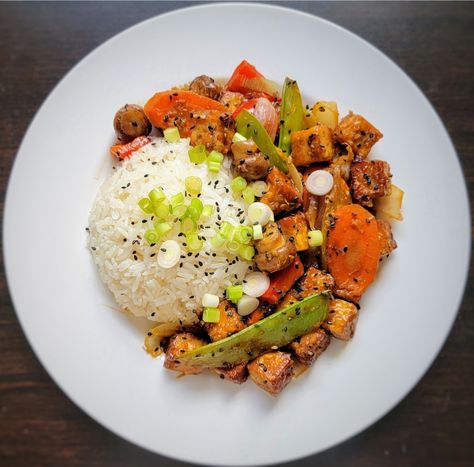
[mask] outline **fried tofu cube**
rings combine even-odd
[[[383,137],[383,134],[374,126],[362,116],[349,112],[350,113],[340,121],[335,133],[336,138],[339,142],[349,144],[352,148],[355,154],[362,158],[367,157],[373,145]]]
[[[308,236],[308,227],[305,214],[302,211],[292,216],[286,217],[278,221],[278,225],[280,226],[281,232],[289,237],[293,237],[295,246],[297,251],[303,251],[309,249]]]
[[[276,215],[283,212],[288,212],[293,210],[301,205],[301,198],[299,193],[292,180],[285,174],[275,167],[274,166],[266,177],[267,191],[263,196],[260,201],[268,205]]]
[[[389,255],[393,250],[397,248],[397,244],[393,237],[390,223],[384,220],[379,220],[378,218],[377,222],[378,230],[378,236],[380,241],[381,249],[380,256],[382,258]]]
[[[216,323],[207,323],[206,328],[210,338],[213,342],[227,337],[235,333],[240,331],[246,327],[242,317],[238,314],[236,309],[230,301],[226,300],[221,300],[218,307],[220,311],[220,320]]]
[[[244,95],[238,92],[222,91],[219,100],[226,108],[231,115],[243,102],[244,100]]]
[[[328,317],[322,326],[336,338],[342,340],[349,340],[353,337],[358,319],[358,308],[353,304],[344,300],[338,299],[330,300]]]
[[[237,384],[242,384],[247,380],[248,376],[247,363],[245,362],[243,363],[234,365],[230,367],[226,368],[227,367],[217,368],[215,371],[221,379],[225,379],[233,382]]]
[[[250,376],[255,383],[261,388],[273,395],[280,393],[288,384],[291,380],[293,375],[293,368],[294,364],[291,356],[289,353],[278,351],[269,352],[258,357],[251,362],[247,366]]]
[[[216,110],[207,110],[193,113],[193,125],[190,131],[190,145],[195,146],[203,144],[208,151],[216,150],[226,155],[230,150],[232,143],[232,139],[235,132],[235,123],[229,114],[223,113]]]
[[[330,335],[323,329],[319,328],[314,331],[299,337],[289,344],[289,348],[300,362],[308,366],[313,364],[316,360],[326,349],[330,343]]]
[[[294,165],[298,167],[303,166],[307,166],[317,162],[326,162],[331,160],[334,155],[334,142],[333,132],[329,127],[319,124],[306,130],[296,131],[291,134],[291,146],[292,150],[291,154]]]
[[[164,367],[171,370],[180,372],[184,374],[198,374],[202,372],[203,368],[201,367],[194,367],[179,361],[180,355],[206,345],[205,341],[191,333],[186,332],[176,334],[170,339],[168,347],[166,351],[165,358]]]
[[[292,305],[300,300],[298,292],[294,289],[290,289],[287,294],[286,294],[278,305],[276,311],[280,311],[285,308]]]
[[[391,192],[391,178],[390,167],[387,162],[379,160],[373,160],[371,161],[364,161],[352,164],[350,173],[351,181],[351,191],[352,195],[356,201],[365,206],[372,207],[374,199],[389,195]]]
[[[251,314],[247,316],[247,326],[249,326],[261,320],[265,317],[265,312],[262,306],[260,306],[255,310],[251,313]]]
[[[324,292],[328,292],[332,290],[335,284],[334,278],[328,273],[325,273],[318,269],[313,266],[311,266],[307,271],[301,282],[299,287],[301,291],[299,295],[300,299],[308,297],[315,294],[319,294]]]

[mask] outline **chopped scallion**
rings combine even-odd
[[[233,192],[241,193],[246,187],[247,186],[247,182],[243,177],[239,176],[236,176],[232,181],[230,185]]]
[[[238,302],[243,295],[243,286],[241,285],[236,285],[232,286],[228,286],[226,289],[226,296],[228,300],[235,304]]]
[[[149,198],[143,198],[138,201],[139,208],[140,207],[145,213],[149,214],[153,212],[153,207],[151,202]]]
[[[222,224],[219,232],[222,237],[226,239],[231,239],[235,228],[230,222],[226,221],[225,220]]]
[[[188,251],[193,252],[198,252],[202,249],[203,245],[203,241],[199,238],[197,234],[193,233],[191,233],[186,236],[187,247]]]
[[[185,188],[187,192],[193,195],[197,195],[197,194],[201,193],[202,187],[202,179],[198,177],[194,176],[189,176],[185,178]]]
[[[180,204],[183,204],[185,199],[184,194],[181,192],[174,195],[170,198],[171,207],[174,207]]]
[[[217,151],[214,150],[210,152],[207,158],[208,161],[217,162],[221,163],[222,162],[224,158],[223,154]]]
[[[187,217],[181,221],[180,230],[187,235],[191,233],[192,233],[196,232],[197,228],[196,222],[190,217]]]
[[[167,222],[155,222],[154,224],[154,228],[158,235],[161,237],[171,230],[172,228],[172,226]]]
[[[252,260],[255,254],[255,248],[249,245],[242,245],[239,250],[239,256],[243,259],[248,261]]]
[[[219,162],[211,161],[207,161],[208,171],[213,173],[217,173],[220,171],[221,167],[221,163]]]
[[[178,204],[178,205],[174,207],[171,211],[172,215],[178,219],[183,219],[189,214],[187,206],[184,204]]]
[[[190,216],[193,220],[197,222],[199,219],[202,213],[203,209],[203,205],[202,201],[198,198],[193,198],[190,203],[188,210]]]
[[[226,239],[219,233],[218,232],[215,236],[210,239],[210,242],[213,249],[219,249],[226,243]]]
[[[165,194],[161,187],[157,189],[155,188],[148,193],[149,198],[153,205],[155,205],[161,202],[165,199]]]
[[[252,226],[253,230],[253,236],[254,240],[259,240],[263,239],[263,234],[262,225],[258,224]]]
[[[308,242],[310,247],[313,248],[317,247],[322,245],[323,241],[323,235],[321,231],[322,230],[313,230],[308,232]]]
[[[214,211],[214,205],[204,205],[203,210],[201,216],[204,220],[208,220],[212,215]]]
[[[205,146],[202,144],[192,148],[188,151],[188,155],[191,162],[195,164],[200,164],[206,161],[206,150]]]
[[[232,253],[238,253],[241,246],[241,245],[239,242],[235,241],[229,241],[226,246],[228,250]]]
[[[180,137],[179,130],[175,127],[164,129],[163,134],[166,141],[166,142],[170,143],[174,143],[179,141]]]
[[[204,322],[215,323],[219,322],[220,320],[220,312],[219,308],[215,307],[205,307],[203,311],[202,319]]]
[[[170,213],[170,206],[165,202],[163,202],[153,206],[153,211],[156,217],[157,217],[161,219],[167,219]]]
[[[242,194],[244,201],[248,204],[250,204],[254,202],[255,200],[255,195],[253,191],[250,187],[246,187],[242,192]]]
[[[253,232],[252,227],[248,226],[241,226],[236,229],[236,231],[234,237],[234,239],[238,242],[242,244],[247,244],[251,241],[253,236]]]
[[[157,243],[160,237],[160,236],[155,229],[150,229],[146,231],[144,235],[145,240],[150,244],[152,244]]]

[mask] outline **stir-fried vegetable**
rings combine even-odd
[[[291,152],[291,133],[293,132],[302,130],[304,125],[303,121],[304,111],[300,91],[297,82],[287,77],[284,82],[281,107],[280,112],[280,124],[279,147],[285,154],[289,155]]]
[[[199,367],[214,368],[245,362],[258,356],[274,347],[281,347],[318,326],[326,319],[329,307],[329,297],[325,294],[319,294],[301,300],[275,313],[231,336],[182,354],[179,358],[180,362]]]
[[[252,272],[246,276],[243,285],[243,290],[246,295],[253,297],[259,297],[264,294],[270,285],[270,280],[267,274],[260,272]]]
[[[373,215],[361,206],[356,204],[351,204],[337,208],[333,215],[326,241],[326,250],[328,270],[334,278],[338,295],[349,300],[357,302],[368,286],[373,282],[378,268],[380,255],[380,245],[377,222]]]
[[[269,288],[267,290],[260,298],[268,303],[275,304],[290,290],[293,285],[304,273],[304,268],[302,263],[298,256],[296,256],[292,264],[284,269],[274,274],[271,279]]]
[[[145,136],[141,136],[136,138],[132,141],[128,143],[124,144],[113,145],[110,149],[110,153],[118,159],[123,160],[131,156],[133,153],[149,143],[150,139]]]
[[[180,134],[178,128],[174,127],[169,127],[171,128],[166,128],[163,132],[164,137],[167,143],[174,143],[179,141],[180,138]]]
[[[189,136],[193,120],[190,115],[192,112],[210,110],[216,110],[223,113],[227,110],[220,102],[200,95],[191,91],[171,90],[159,92],[150,98],[145,105],[144,110],[146,115],[154,127],[165,129],[174,126],[174,120],[169,114],[185,108],[186,112],[180,112],[181,136],[185,137]]]
[[[401,221],[403,217],[401,210],[403,200],[404,192],[399,187],[392,183],[391,186],[391,194],[383,197],[378,198],[374,200],[374,205],[376,213],[377,218],[384,220],[397,220]]]
[[[269,97],[274,98],[278,91],[276,84],[266,79],[255,67],[245,60],[243,60],[236,68],[226,85],[226,88],[230,91],[238,92],[243,94],[256,93],[263,93]]]
[[[236,120],[237,131],[248,139],[252,138],[259,150],[268,157],[271,165],[275,166],[285,173],[288,172],[287,164],[283,157],[273,143],[270,137],[258,119],[246,110],[242,110]]]

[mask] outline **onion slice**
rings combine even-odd
[[[333,177],[331,173],[325,170],[316,170],[310,174],[305,183],[308,191],[312,194],[318,196],[323,196],[327,194],[332,188],[334,183]]]
[[[237,306],[237,310],[240,316],[246,316],[250,314],[257,309],[259,305],[259,301],[257,298],[248,296],[249,295],[244,295],[238,302]]]
[[[160,247],[159,252],[157,256],[157,261],[159,266],[166,269],[170,268],[177,264],[179,260],[180,256],[180,248],[177,242],[173,240],[166,240]]]
[[[264,294],[268,289],[270,285],[270,280],[267,274],[260,272],[252,272],[246,276],[243,285],[243,290],[245,294],[251,297],[258,297]]]
[[[260,202],[255,202],[249,205],[247,213],[249,220],[252,225],[257,223],[263,226],[267,224],[273,217],[273,213],[271,209],[267,204]]]

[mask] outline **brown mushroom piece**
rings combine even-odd
[[[189,90],[206,97],[216,100],[218,100],[221,92],[221,87],[214,80],[214,79],[206,75],[200,75],[191,82],[189,86]]]
[[[258,149],[254,141],[252,140],[246,140],[244,141],[239,141],[232,144],[231,148],[233,156],[233,162],[236,173],[237,173],[249,181],[258,180],[266,177],[271,167],[267,157],[264,156]]]
[[[116,112],[113,123],[118,140],[123,143],[127,143],[140,136],[146,136],[152,131],[152,126],[144,112],[143,108],[134,104],[126,104]]]
[[[279,271],[290,265],[294,261],[296,254],[296,247],[292,238],[282,234],[278,226],[275,222],[271,221],[264,227],[263,238],[255,242],[255,247],[258,253],[253,260],[261,271],[272,273]]]

